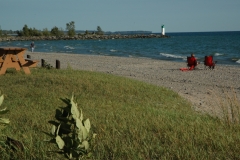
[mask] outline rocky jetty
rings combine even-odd
[[[126,39],[143,38],[169,38],[169,36],[165,35],[152,34],[146,35],[139,34],[135,35],[123,35],[118,34],[114,35],[77,35],[73,37],[66,36],[66,35],[58,37],[56,36],[40,36],[26,37],[14,36],[0,37],[0,41],[29,41],[46,40],[79,40],[104,39]]]

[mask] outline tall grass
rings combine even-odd
[[[10,112],[7,116],[11,120],[11,124],[4,130],[4,134],[22,142],[25,147],[25,151],[20,155],[22,159],[61,159],[59,155],[49,152],[58,149],[55,145],[43,141],[50,138],[41,131],[50,131],[51,127],[48,121],[54,119],[55,109],[66,106],[59,98],[70,98],[73,91],[75,96],[75,100],[82,109],[85,117],[88,117],[91,121],[93,130],[97,135],[92,159],[184,159],[240,159],[240,128],[238,124],[233,127],[229,127],[218,119],[205,115],[199,114],[192,110],[191,105],[177,94],[170,90],[141,82],[107,74],[92,72],[71,70],[39,69],[31,69],[31,75],[8,70],[6,74],[0,77],[0,92],[5,94],[5,99],[2,105],[9,108]],[[0,152],[0,159],[6,159],[10,156],[1,147]]]
[[[240,123],[240,101],[234,89],[233,88],[227,89],[229,88],[226,88],[222,90],[221,94],[218,93],[213,91],[212,92],[215,97],[214,99],[216,100],[215,103],[215,111],[219,111],[216,113],[215,114],[221,117],[222,121],[228,125],[229,126],[235,125],[239,125]]]

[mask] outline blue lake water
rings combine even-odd
[[[45,41],[35,41],[36,49],[35,47],[35,52],[53,52],[61,54],[62,53],[86,54],[95,55],[104,55],[124,57],[144,57],[148,58],[172,61],[185,62],[187,57],[193,52],[199,61],[203,61],[205,55],[214,55],[214,60],[218,61],[218,64],[235,65],[240,66],[240,31],[236,31],[234,32],[197,32],[175,33],[165,33],[171,38],[162,38],[140,39],[117,39],[101,40],[103,39],[95,40],[67,40]],[[0,42],[0,46],[15,46],[29,48],[31,41],[12,41],[8,42]]]

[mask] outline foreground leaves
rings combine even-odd
[[[61,110],[57,110],[56,113],[55,118],[56,116],[57,121],[48,121],[53,125],[51,129],[51,134],[46,134],[54,137],[48,142],[52,142],[54,140],[58,147],[66,157],[70,159],[75,158],[80,158],[81,156],[88,155],[92,155],[90,154],[91,152],[90,147],[92,139],[95,138],[96,134],[91,135],[91,128],[90,121],[89,119],[83,120],[83,114],[81,109],[80,113],[78,109],[77,103],[75,103],[72,96],[71,100],[67,99],[63,102],[67,103],[67,107],[63,107]]]

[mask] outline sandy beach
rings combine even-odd
[[[73,69],[102,72],[106,73],[130,78],[142,81],[159,86],[166,87],[176,92],[181,96],[191,102],[193,107],[196,111],[205,112],[212,114],[218,114],[218,103],[226,94],[226,92],[234,93],[239,99],[240,95],[240,85],[239,81],[240,77],[240,66],[228,66],[216,64],[216,68],[212,70],[205,69],[203,63],[199,64],[197,70],[183,72],[179,70],[186,67],[186,63],[175,62],[156,60],[144,58],[130,58],[106,56],[73,54],[55,53],[27,52],[26,55],[30,55],[32,59],[39,60],[38,66],[41,67],[41,59],[43,59],[54,67],[56,66],[56,60],[59,60],[61,69],[65,69],[69,66]]]

